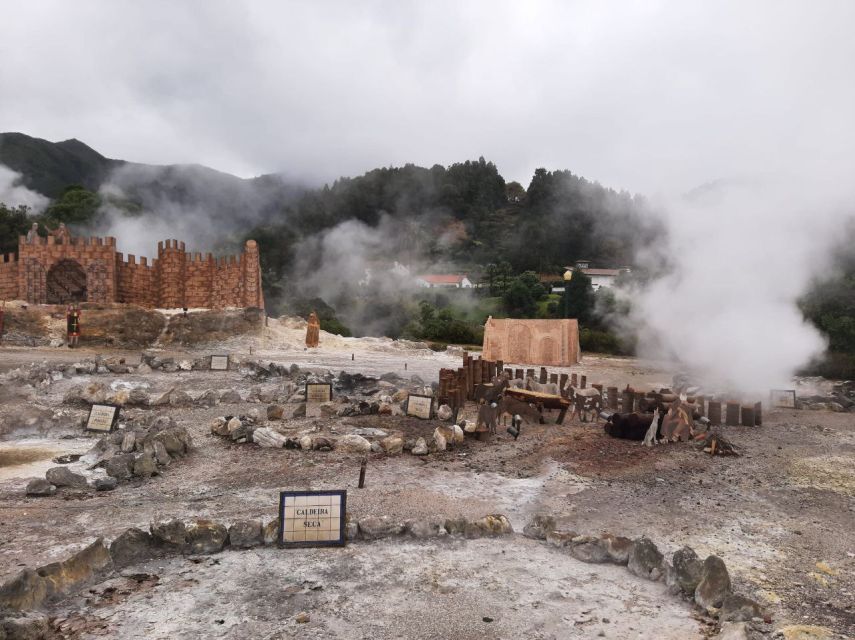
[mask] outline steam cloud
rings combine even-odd
[[[827,346],[821,334],[803,319],[796,300],[806,292],[812,279],[827,276],[832,267],[829,255],[852,216],[852,194],[838,193],[828,184],[809,184],[803,177],[797,180],[759,180],[754,182],[718,183],[679,201],[663,203],[669,233],[660,245],[639,256],[640,262],[662,261],[663,252],[671,268],[666,274],[631,294],[634,311],[630,321],[639,333],[640,356],[675,357],[708,384],[744,393],[765,393],[771,388],[789,388],[792,375]]]
[[[0,203],[3,203],[10,207],[16,207],[22,205],[30,207],[33,214],[39,214],[46,208],[49,203],[49,199],[37,192],[31,190],[21,184],[22,175],[5,166],[0,164]]]

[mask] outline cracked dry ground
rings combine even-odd
[[[518,532],[537,511],[561,515],[580,533],[610,532],[631,537],[647,535],[668,553],[688,543],[702,556],[713,553],[725,559],[738,591],[768,605],[777,627],[787,623],[817,623],[845,638],[855,626],[855,431],[851,414],[767,410],[762,427],[724,430],[744,455],[732,458],[711,457],[686,444],[650,448],[606,437],[597,425],[574,423],[527,426],[518,442],[502,434],[492,444],[468,440],[461,449],[423,457],[370,455],[366,489],[356,489],[359,458],[335,452],[305,452],[228,443],[207,433],[210,418],[259,406],[245,405],[165,410],[193,433],[197,451],[147,482],[133,482],[108,493],[67,491],[50,498],[24,498],[24,480],[7,467],[0,485],[0,578],[62,558],[99,535],[112,538],[131,525],[145,528],[154,517],[209,517],[218,521],[276,517],[278,492],[283,489],[348,488],[348,510],[356,517],[387,514],[401,519],[506,513]],[[195,562],[179,559],[159,560],[137,569],[157,579],[113,578],[64,603],[63,615],[82,620],[72,637],[291,637],[295,630],[288,617],[305,609],[312,621],[300,627],[301,637],[520,637],[613,637],[700,637],[704,627],[692,621],[690,608],[666,595],[664,588],[573,561],[533,542],[514,537],[505,541],[352,544],[344,550],[230,552]],[[179,387],[192,391],[232,387],[246,394],[252,383],[235,372],[193,372],[180,375]],[[430,435],[434,426],[408,417],[369,416],[321,421]],[[625,359],[599,359],[595,367],[604,380],[624,381],[628,370],[639,372],[631,381],[668,379],[668,374]],[[370,373],[399,368],[401,356],[374,353],[370,368],[335,354],[333,370]],[[410,369],[431,381],[444,361],[410,359]],[[34,401],[56,407],[71,382],[64,379]],[[175,374],[154,373],[144,377],[155,391],[177,384]],[[284,365],[306,357],[299,352],[267,355]],[[15,412],[28,400],[6,397],[0,411]],[[55,352],[44,350],[17,356],[39,361]],[[49,445],[61,449],[66,441],[54,440]],[[496,619],[484,628],[483,616]]]

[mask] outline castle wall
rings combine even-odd
[[[0,300],[9,300],[17,298],[18,288],[18,264],[15,258],[15,254],[9,254],[7,255],[0,255]]]
[[[57,302],[58,297],[86,290],[86,300],[90,302],[116,302],[134,304],[146,307],[171,308],[194,307],[211,308],[263,306],[263,295],[261,289],[259,252],[254,240],[247,241],[243,255],[215,259],[212,255],[190,254],[185,251],[185,244],[176,240],[168,240],[158,243],[158,257],[150,262],[144,257],[128,255],[127,260],[117,251],[115,238],[72,238],[70,242],[58,243],[50,236],[27,244],[25,237],[20,237],[18,260],[12,255],[0,259],[0,298],[21,299],[37,304]]]
[[[570,366],[580,362],[578,323],[576,319],[550,320],[528,319],[498,319],[488,318],[485,328],[483,348],[483,358],[487,360],[502,360],[508,363],[537,365]]]

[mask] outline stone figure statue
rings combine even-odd
[[[314,348],[318,346],[319,342],[320,323],[317,315],[315,311],[311,311],[308,321],[306,337],[306,346],[310,348]]]
[[[55,229],[52,230],[48,229],[48,233],[56,238],[57,245],[58,244],[70,243],[71,237],[70,232],[64,223],[59,223],[59,226]]]
[[[31,227],[26,236],[26,242],[29,244],[35,244],[39,236],[38,231],[38,227],[39,227],[38,223],[34,222]]]

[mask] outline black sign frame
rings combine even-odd
[[[211,354],[209,357],[209,369],[212,371],[228,371],[229,369],[230,359],[228,354]],[[214,358],[225,358],[226,362],[226,365],[224,369],[218,368],[213,367]]]
[[[88,431],[98,433],[110,433],[114,431],[118,420],[121,407],[117,405],[108,403],[93,403],[90,407],[89,413],[87,417],[85,430]],[[109,430],[95,429],[89,427],[89,423],[92,418],[92,413],[95,407],[109,407],[113,409],[113,414],[110,428]]]
[[[774,409],[775,408],[793,409],[797,408],[797,401],[796,390],[792,389],[774,389],[770,391],[770,403]],[[784,405],[776,403],[776,394],[785,394],[792,398],[792,406]]]
[[[414,417],[421,419],[431,420],[435,415],[435,397],[431,395],[413,394],[409,394],[406,403],[404,410],[405,416],[410,417]],[[427,418],[423,418],[409,413],[410,403],[410,397],[425,398],[430,400],[429,414]]]
[[[343,547],[346,543],[345,533],[346,523],[346,508],[347,490],[306,490],[302,491],[281,491],[279,499],[279,546],[285,548],[328,547]],[[339,540],[285,541],[285,498],[290,497],[304,497],[307,496],[340,496],[339,535]]]

